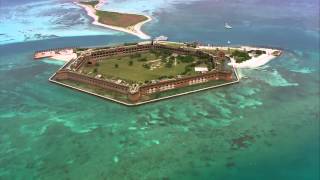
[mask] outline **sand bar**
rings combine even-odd
[[[143,32],[142,33],[141,27],[146,23],[152,20],[152,18],[151,17],[147,15],[142,15],[148,18],[147,19],[147,20],[140,22],[133,26],[128,26],[130,27],[126,28],[115,26],[103,24],[99,22],[99,16],[96,15],[96,10],[100,8],[106,1],[102,0],[100,0],[98,4],[93,7],[89,5],[82,4],[77,2],[73,2],[76,4],[81,7],[83,7],[86,11],[88,16],[92,17],[93,19],[92,25],[93,24],[99,26],[100,26],[114,30],[123,32],[131,34],[136,36],[140,38],[141,39],[150,39],[151,37]]]

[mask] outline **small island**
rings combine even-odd
[[[246,47],[233,47],[201,46],[198,42],[186,43],[153,40],[133,43],[125,43],[120,45],[94,48],[74,48],[40,51],[35,53],[35,59],[40,59],[46,57],[63,60],[67,62],[59,70],[50,77],[49,81],[106,99],[130,106],[139,105],[209,89],[230,85],[240,81],[236,68],[248,68],[260,66],[281,55],[281,50],[268,48]]]
[[[144,15],[133,14],[116,12],[108,11],[104,11],[100,10],[100,6],[103,5],[104,1],[101,0],[97,1],[84,1],[76,2],[74,3],[82,7],[86,10],[88,16],[92,17],[94,19],[93,20],[92,24],[127,33],[137,36],[142,39],[150,39],[150,36],[149,36],[143,32],[141,30],[142,25],[150,21],[151,21],[151,17]]]

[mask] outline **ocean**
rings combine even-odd
[[[33,61],[33,53],[37,50],[60,47],[88,47],[138,41],[139,39],[133,36],[93,26],[83,10],[68,1],[3,1],[0,5],[0,179],[131,179],[149,179],[250,180],[318,180],[319,176],[319,71],[319,0],[300,1],[296,0],[274,1],[250,0],[245,1],[213,0],[168,1],[164,0],[150,3],[145,0],[111,1],[102,8],[149,13],[154,17],[153,21],[142,28],[145,32],[153,36],[166,35],[173,41],[197,41],[207,44],[227,45],[228,40],[232,46],[247,45],[278,47],[284,50],[283,55],[258,69],[238,69],[240,76],[245,77],[238,84],[179,97],[137,107],[128,107],[49,83],[48,78],[63,64],[48,59],[41,61]],[[224,25],[225,21],[233,26],[233,30],[225,30]]]

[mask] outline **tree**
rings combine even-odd
[[[161,62],[165,63],[167,61],[165,57],[161,57]]]
[[[129,61],[129,66],[132,66],[133,65],[133,61]]]
[[[97,67],[96,69],[95,67],[93,70],[93,73],[97,73],[98,71]]]
[[[170,60],[165,64],[165,67],[170,68],[171,68],[173,64],[173,60],[172,59],[168,59]]]
[[[245,51],[239,51],[237,50],[233,52],[231,56],[235,58],[237,63],[238,63],[251,59],[251,58],[247,52]]]
[[[115,64],[114,67],[117,68],[120,66],[117,64]]]
[[[182,62],[185,63],[189,63],[194,61],[194,60],[193,56],[188,55],[186,56],[178,56],[177,59]]]

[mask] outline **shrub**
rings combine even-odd
[[[237,63],[245,61],[251,59],[251,58],[248,53],[244,51],[239,51],[237,50],[233,52],[231,56],[234,57]]]
[[[161,62],[165,63],[167,61],[165,57],[161,57]]]
[[[145,58],[141,58],[137,60],[143,62],[144,62],[148,60]]]
[[[189,55],[185,56],[180,56],[180,54],[177,58],[178,60],[184,63],[189,63],[194,61],[194,57]]]
[[[133,61],[129,61],[128,65],[129,63],[129,66],[132,66],[133,65]]]
[[[165,67],[170,68],[172,67],[174,61],[172,59],[168,59],[170,60],[166,63]]]
[[[117,68],[120,66],[117,64],[115,64],[114,67]]]
[[[147,69],[150,69],[150,65],[148,64],[143,64],[143,67]]]

